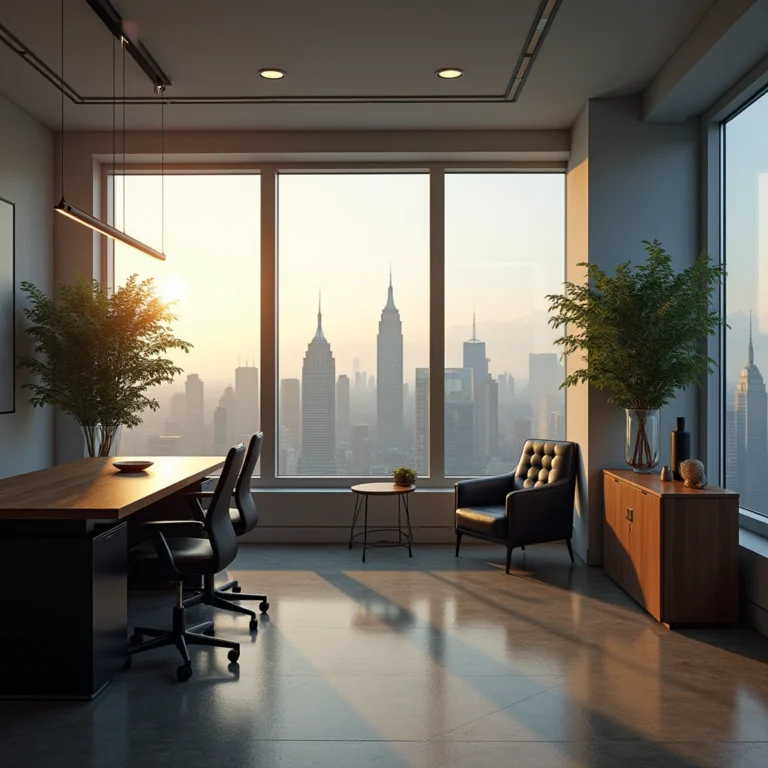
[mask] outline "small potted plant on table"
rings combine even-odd
[[[403,487],[409,487],[415,484],[417,473],[411,468],[404,466],[399,466],[393,473],[394,484]]]

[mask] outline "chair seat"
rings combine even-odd
[[[214,556],[210,541],[206,538],[166,537],[166,541],[170,550],[177,569],[180,573],[199,574],[209,573],[210,568],[205,566],[212,561]],[[137,565],[159,560],[154,544],[151,540],[143,543],[129,552],[129,560]]]
[[[455,511],[457,530],[479,534],[490,538],[503,539],[507,537],[508,526],[504,505],[500,505],[460,508]]]

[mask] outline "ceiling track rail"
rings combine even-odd
[[[172,85],[171,81],[139,39],[131,34],[129,29],[120,15],[108,0],[87,0],[88,4],[115,38],[124,43],[127,51],[150,80],[155,89],[168,87]]]

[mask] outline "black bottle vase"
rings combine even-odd
[[[670,463],[673,473],[674,479],[680,481],[682,477],[679,471],[680,462],[691,458],[691,438],[690,433],[685,428],[685,417],[677,417],[677,428],[670,433]]]

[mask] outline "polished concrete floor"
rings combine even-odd
[[[457,561],[451,548],[416,546],[412,560],[400,549],[371,551],[366,565],[344,547],[244,547],[230,572],[249,590],[267,590],[272,605],[256,636],[247,631],[247,619],[216,613],[217,633],[242,642],[241,663],[229,667],[225,650],[194,649],[192,681],[180,685],[174,678],[178,659],[172,649],[137,657],[93,704],[0,702],[0,767],[5,768],[179,766],[377,768],[532,767],[765,768],[768,762],[768,640],[746,628],[669,632],[645,614],[598,570],[570,564],[563,545],[535,547],[513,554],[513,574],[503,574],[503,548],[466,545]],[[132,621],[158,626],[169,623],[171,595],[132,595]]]

